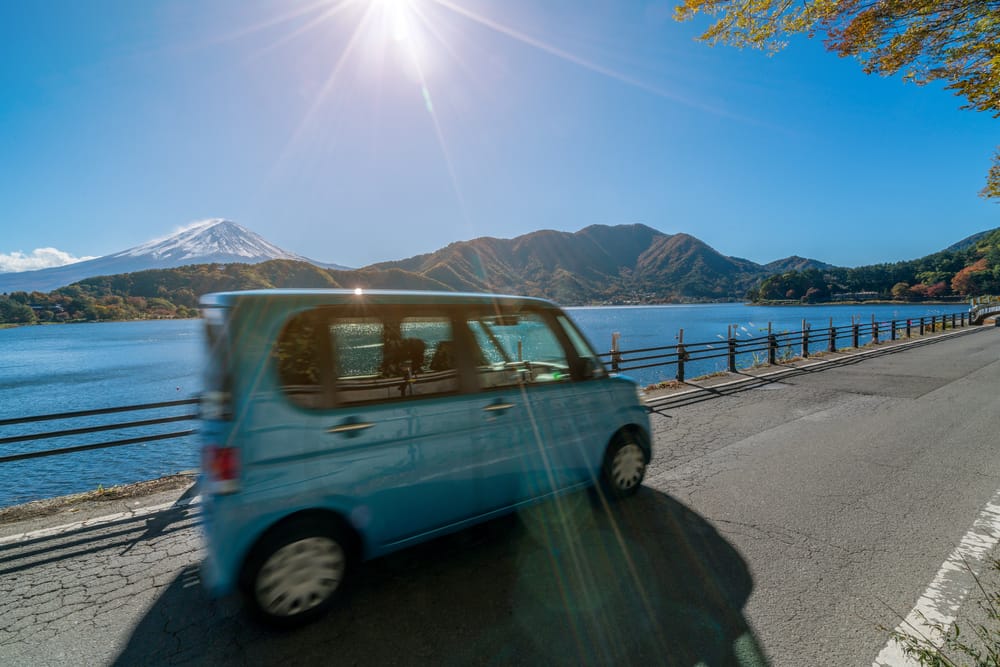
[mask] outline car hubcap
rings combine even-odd
[[[263,565],[258,575],[255,590],[257,599],[265,611],[275,616],[293,616],[304,612],[319,605],[330,598],[342,581],[346,565],[345,553],[339,543],[329,538],[316,536],[297,541],[279,548]]]
[[[641,483],[646,465],[644,452],[639,446],[633,443],[629,443],[624,446],[616,453],[612,463],[612,478],[618,489],[628,490]]]

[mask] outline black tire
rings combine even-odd
[[[634,433],[623,431],[616,435],[607,448],[601,470],[601,488],[611,498],[623,498],[634,495],[641,487],[649,460],[648,451]]]
[[[345,585],[353,571],[354,560],[352,542],[348,533],[335,523],[313,518],[303,518],[280,526],[268,533],[254,549],[247,561],[242,578],[242,592],[252,614],[265,624],[280,628],[293,628],[309,623],[327,612],[344,594]]]

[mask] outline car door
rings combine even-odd
[[[485,414],[484,423],[477,435],[480,450],[486,454],[488,462],[484,464],[484,492],[494,506],[499,507],[541,496],[587,481],[589,475],[581,453],[587,449],[592,406],[581,405],[577,399],[572,367],[575,356],[547,310],[508,307],[505,311],[481,311],[467,317],[467,324],[478,347],[476,370],[480,409]]]
[[[307,455],[305,470],[312,495],[329,498],[329,504],[350,506],[351,518],[375,552],[478,514],[480,509],[477,503],[478,461],[469,455],[469,444],[479,420],[457,369],[433,365],[435,355],[453,339],[452,317],[444,308],[422,307],[370,306],[363,308],[328,308],[322,313],[318,345],[324,350],[318,363],[326,369],[322,388],[302,394],[299,432]],[[294,370],[295,361],[286,360],[285,364]]]

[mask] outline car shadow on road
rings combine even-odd
[[[557,664],[758,665],[766,662],[741,611],[752,590],[752,578],[742,557],[704,519],[668,495],[644,486],[637,496],[608,506],[594,493],[578,493],[364,564],[345,603],[318,621],[297,631],[280,633],[261,628],[244,613],[237,599],[211,600],[198,583],[196,567],[186,568],[162,593],[133,630],[115,664],[451,664],[460,665]]]

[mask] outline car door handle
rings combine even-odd
[[[335,434],[336,433],[353,433],[373,427],[376,424],[369,422],[352,421],[354,422],[345,422],[336,426],[327,429],[327,433]]]
[[[515,407],[515,404],[511,403],[496,402],[488,405],[482,408],[485,411],[490,412],[501,411],[509,409]]]

